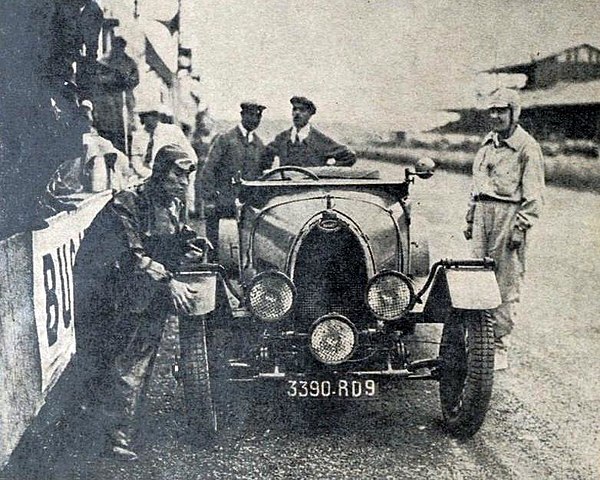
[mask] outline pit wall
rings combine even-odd
[[[77,199],[77,209],[70,212],[62,212],[48,219],[49,227],[38,231],[20,233],[0,242],[0,468],[5,465],[26,429],[30,426],[75,353],[75,337],[73,301],[73,263],[85,230],[110,198],[110,191],[82,196]]]

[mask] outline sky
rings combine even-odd
[[[193,47],[195,70],[201,75],[206,104],[215,118],[239,119],[239,102],[245,99],[256,99],[268,106],[264,115],[274,119],[290,119],[289,97],[301,94],[312,99],[319,108],[314,122],[344,122],[377,129],[420,130],[448,120],[448,115],[439,110],[473,104],[477,91],[485,93],[504,80],[477,73],[490,67],[528,61],[584,42],[600,47],[600,31],[598,19],[600,1],[544,0],[472,0],[378,0],[192,0],[191,21],[182,25],[182,40]]]

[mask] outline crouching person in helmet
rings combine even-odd
[[[466,219],[465,238],[472,240],[473,254],[477,257],[492,257],[496,263],[496,275],[503,303],[491,313],[494,323],[496,346],[495,370],[508,368],[507,346],[508,336],[515,325],[521,285],[525,271],[525,259],[527,235],[536,222],[542,209],[544,185],[544,168],[541,148],[534,138],[518,124],[521,108],[517,91],[501,88],[492,93],[488,100],[487,108],[492,130],[484,139],[482,145],[475,158],[473,166],[473,184],[470,203]]]
[[[166,145],[157,152],[151,177],[144,183],[116,194],[100,213],[87,231],[76,259],[74,280],[77,315],[76,323],[78,358],[86,373],[83,389],[87,397],[81,403],[81,409],[94,411],[106,434],[106,448],[108,453],[125,460],[135,460],[137,456],[131,446],[135,418],[156,357],[165,323],[169,315],[189,312],[195,290],[174,278],[174,273],[183,261],[199,260],[202,255],[201,241],[186,224],[185,197],[190,175],[196,168],[195,161],[178,145]]]

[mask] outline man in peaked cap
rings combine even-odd
[[[336,142],[311,125],[310,120],[317,110],[315,104],[306,97],[295,96],[290,99],[292,106],[292,118],[293,124],[291,128],[282,132],[266,147],[263,162],[270,166],[273,162],[274,158],[278,156],[280,166],[293,165],[305,167],[331,165],[342,166],[352,166],[356,160],[355,154],[345,146]]]
[[[253,100],[240,103],[240,111],[241,121],[237,126],[224,133],[217,136],[211,146],[200,179],[200,191],[203,198],[207,237],[215,247],[214,256],[218,250],[218,227],[220,218],[233,218],[235,214],[235,192],[231,181],[239,171],[243,179],[250,180],[258,178],[271,164],[263,162],[264,144],[255,131],[260,124],[265,106]]]
[[[87,231],[75,261],[74,274],[77,278],[75,296],[77,312],[77,364],[82,369],[85,386],[80,390],[88,395],[81,408],[85,411],[90,408],[96,411],[102,422],[101,429],[105,431],[107,453],[124,460],[135,460],[137,456],[132,448],[135,418],[156,357],[166,319],[169,315],[189,312],[195,292],[186,284],[174,278],[174,273],[182,262],[200,258],[202,242],[185,223],[186,217],[184,200],[190,177],[196,166],[195,159],[190,157],[186,150],[175,144],[169,144],[157,151],[152,175],[142,184],[117,193],[98,215]]]
[[[467,226],[464,232],[466,238],[472,241],[473,252],[476,257],[492,257],[496,263],[496,275],[503,303],[490,313],[494,324],[496,354],[495,369],[500,370],[508,368],[507,341],[516,321],[521,285],[525,271],[526,236],[541,214],[545,182],[543,157],[540,146],[518,123],[521,111],[519,96],[516,91],[500,87],[490,95],[487,105],[492,131],[485,137],[473,163],[473,184],[470,203],[466,218]]]

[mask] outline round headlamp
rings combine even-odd
[[[332,314],[320,318],[312,325],[310,333],[310,348],[316,359],[325,364],[334,365],[341,363],[349,359],[352,355],[357,344],[357,333],[353,324],[347,319],[340,315]]]
[[[366,302],[368,307],[376,318],[387,321],[399,319],[408,310],[414,305],[415,299],[414,290],[411,281],[404,275],[398,272],[392,271],[384,271],[374,276],[369,282],[366,293]]]
[[[247,304],[252,314],[256,317],[263,321],[272,322],[280,320],[291,311],[293,305],[295,294],[295,289],[292,282],[286,275],[281,272],[275,271],[266,271],[255,276],[252,280],[247,292]]]

